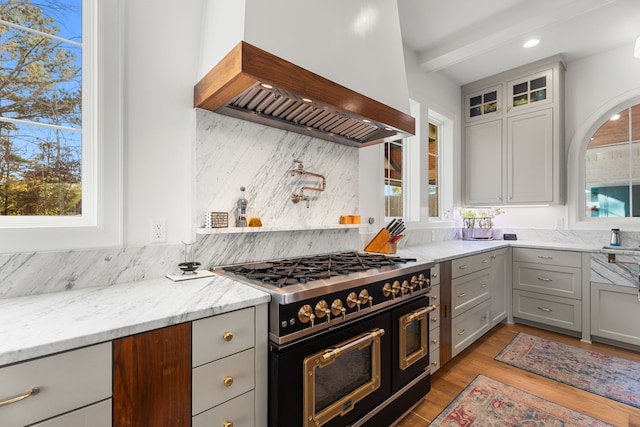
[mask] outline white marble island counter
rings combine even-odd
[[[130,335],[268,302],[270,297],[267,293],[238,283],[228,278],[214,276],[177,282],[164,278],[150,279],[132,283],[96,288],[90,288],[0,300],[0,366],[106,341]]]

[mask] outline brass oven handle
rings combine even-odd
[[[322,356],[322,359],[324,363],[336,358],[340,355],[369,345],[375,338],[383,336],[385,333],[384,329],[376,329],[363,334],[360,336],[340,347],[335,348],[327,349]]]
[[[25,393],[21,395],[1,401],[0,402],[0,407],[18,402],[28,398],[33,395],[37,394],[41,391],[39,387],[33,387],[32,389]]]
[[[436,305],[430,305],[430,306],[419,309],[409,314],[405,317],[405,323],[408,324],[412,323],[415,320],[422,318],[426,318],[426,314],[430,312],[435,310],[437,307]]]
[[[224,331],[223,337],[224,341],[228,342],[232,340],[233,338],[233,333],[229,331],[225,332]]]

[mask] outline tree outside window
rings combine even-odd
[[[82,14],[81,0],[4,0],[0,6],[0,216],[74,216],[82,214],[82,66]]]

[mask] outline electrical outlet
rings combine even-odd
[[[167,219],[150,219],[150,243],[163,243],[167,241]]]

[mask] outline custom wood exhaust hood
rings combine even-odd
[[[415,134],[415,119],[411,116],[331,81],[252,45],[242,41],[197,83],[194,89],[194,107],[203,109],[249,121],[347,145],[361,147]]]

